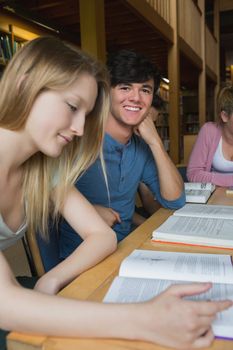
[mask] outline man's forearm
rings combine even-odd
[[[150,146],[151,150],[157,166],[159,180],[160,186],[160,192],[163,198],[167,200],[174,200],[180,197],[184,189],[184,186],[182,178],[177,169],[165,150],[162,144],[155,144]]]

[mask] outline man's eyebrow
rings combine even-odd
[[[143,84],[143,88],[147,88],[151,90],[152,91],[153,91],[153,87],[149,84]]]

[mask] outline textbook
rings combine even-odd
[[[147,250],[134,250],[121,264],[119,274],[114,280],[103,301],[107,303],[115,302],[119,303],[142,302],[150,299],[159,294],[172,284],[181,284],[193,282],[213,282],[212,288],[207,292],[186,298],[194,300],[220,300],[229,299],[233,300],[233,270],[231,256],[227,255],[187,253],[166,252]],[[216,337],[233,338],[233,306],[231,308],[219,313],[213,323],[213,331]]]
[[[199,203],[206,203],[212,193],[215,189],[215,185],[214,185],[210,183],[200,183],[196,182],[196,183],[189,182],[185,182],[184,184],[185,188],[186,202]]]
[[[158,242],[175,243],[193,245],[206,246],[224,248],[233,249],[233,233],[232,229],[233,225],[233,207],[231,206],[200,204],[187,204],[182,208],[175,211],[173,215],[168,218],[163,224],[153,231],[152,237],[152,241]]]

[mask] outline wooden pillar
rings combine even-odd
[[[80,14],[80,20],[81,42],[81,48],[103,62],[105,62],[106,56],[106,48],[105,25],[104,4],[104,0],[79,0]]]
[[[169,85],[169,128],[170,146],[170,150],[169,154],[174,163],[177,164],[180,162],[180,99],[180,65],[179,52],[178,29],[178,5],[177,0],[172,0],[170,3],[171,23],[174,33],[174,41],[173,45],[169,48],[168,53],[168,78],[170,82]]]
[[[202,70],[199,75],[198,88],[198,93],[199,99],[198,97],[199,105],[199,122],[200,128],[206,121],[206,43],[205,14],[205,1],[203,0],[199,0],[199,2],[198,3],[202,14],[201,19],[201,50],[202,66]]]
[[[219,91],[220,85],[220,17],[219,15],[220,11],[219,0],[215,0],[214,3],[214,33],[217,43],[217,50],[215,60],[216,58],[217,64],[217,73],[216,71],[217,77],[217,84],[216,84],[214,93],[215,99],[215,120],[219,119],[218,118],[216,105],[217,99],[217,95]]]

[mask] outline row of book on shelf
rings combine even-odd
[[[169,252],[150,250],[134,250],[129,256],[124,259],[120,266],[119,275],[115,278],[103,301],[107,303],[115,302],[124,303],[146,301],[156,296],[173,284],[181,284],[193,282],[212,282],[212,288],[204,293],[186,298],[194,300],[218,300],[233,299],[233,265],[231,255],[215,254],[210,254],[175,252]],[[186,203],[183,208],[177,210],[161,225],[153,231],[151,241],[161,243],[192,245],[209,247],[233,249],[233,206],[204,204],[215,189],[214,185],[197,183],[185,183],[186,201],[195,203]],[[233,339],[233,307],[218,314],[212,325],[213,331],[216,337]],[[233,189],[228,189],[229,193],[233,194]]]
[[[167,220],[154,231],[152,237],[153,241],[175,243],[204,246],[208,246],[233,249],[233,207],[231,206],[200,204],[187,204],[182,208],[175,211],[173,215],[169,216]]]
[[[11,41],[10,36],[6,34],[0,34],[0,61],[3,63],[5,63],[11,59],[13,55],[24,43],[16,40]]]

